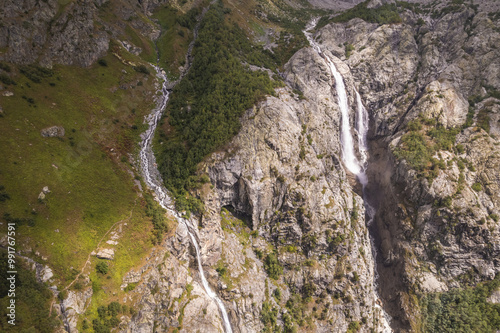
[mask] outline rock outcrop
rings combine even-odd
[[[140,9],[131,1],[90,0],[72,1],[64,5],[55,0],[39,1],[23,1],[1,0],[0,5],[0,15],[2,22],[0,29],[0,59],[18,64],[39,64],[45,67],[50,67],[54,64],[74,65],[88,67],[107,54],[111,39],[123,38],[128,24],[136,31],[150,40],[158,37],[160,31],[158,26],[149,20],[145,19]],[[140,47],[130,41],[123,41],[134,54],[140,53]]]

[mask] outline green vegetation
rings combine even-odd
[[[302,298],[300,294],[292,294],[288,300],[287,299],[286,308],[290,316],[292,321],[296,323],[300,326],[304,326],[306,324],[307,314],[307,301]]]
[[[392,4],[385,4],[376,8],[367,8],[368,1],[360,3],[352,8],[330,19],[326,17],[322,17],[317,24],[316,29],[319,29],[330,23],[337,23],[346,22],[354,18],[360,18],[367,22],[382,24],[396,24],[402,22],[401,18],[398,13],[396,5]]]
[[[42,79],[52,77],[54,73],[53,70],[42,67],[35,65],[27,65],[25,66],[20,66],[19,69],[21,73],[33,82],[37,83],[41,83]]]
[[[394,150],[395,156],[401,159],[405,159],[409,165],[419,173],[419,175],[424,177],[431,181],[438,175],[439,169],[443,169],[446,167],[444,161],[432,157],[437,151],[442,150],[452,151],[456,139],[456,135],[460,132],[460,128],[452,128],[448,129],[431,119],[426,119],[421,117],[412,121],[407,125],[408,131],[402,136],[400,146]]]
[[[148,240],[151,228],[143,211],[134,207],[139,207],[142,199],[138,199],[127,161],[122,162],[122,157],[132,152],[140,134],[144,130],[143,118],[152,108],[152,98],[145,94],[153,89],[154,78],[137,72],[111,54],[104,57],[108,66],[96,64],[88,68],[55,65],[50,71],[33,66],[17,66],[10,64],[10,72],[5,73],[18,84],[7,88],[15,94],[2,99],[3,117],[0,117],[0,148],[2,155],[0,162],[0,183],[5,190],[0,190],[0,222],[13,221],[18,224],[19,241],[48,258],[57,280],[63,285],[74,279],[74,273],[70,268],[80,269],[103,235],[118,221],[130,218],[125,232],[133,232],[136,238],[119,241],[127,248],[114,264],[120,267],[119,272],[128,267],[139,257],[139,253],[152,244]],[[40,135],[40,130],[55,125],[64,126],[66,135],[59,138],[45,138]],[[123,59],[141,64],[140,59],[123,51],[112,43],[111,48]],[[37,199],[44,185],[50,189],[43,199]],[[56,89],[49,83],[54,83],[65,89]],[[137,224],[142,224],[141,230],[135,230]],[[143,86],[135,85],[139,80],[143,82]],[[128,89],[118,89],[123,85]]]
[[[265,327],[262,332],[271,333],[277,332],[275,333],[281,332],[280,328],[277,324],[278,312],[278,308],[274,307],[270,302],[265,301],[263,303],[260,318]]]
[[[148,193],[144,195],[146,202],[146,215],[152,219],[153,227],[153,244],[160,244],[163,238],[163,234],[167,232],[171,229],[168,223],[165,215],[166,211],[154,200],[153,196]]]
[[[451,332],[455,333],[468,332],[496,332],[500,327],[500,305],[487,302],[486,299],[490,296],[492,292],[500,287],[500,281],[497,276],[495,280],[479,284],[476,288],[456,289],[443,293],[434,293],[424,296],[421,300],[421,307],[423,315],[424,325],[424,331],[434,333]]]
[[[180,74],[179,67],[185,65],[185,56],[187,52],[189,44],[193,38],[191,30],[193,29],[196,23],[196,17],[202,12],[198,7],[194,7],[185,14],[183,14],[176,9],[169,5],[157,8],[152,17],[157,20],[162,29],[162,33],[157,43],[159,54],[159,63],[161,67],[167,70],[171,77],[176,77]]]
[[[99,274],[106,275],[108,273],[109,269],[108,264],[104,261],[99,261],[96,265],[96,270]]]
[[[345,45],[345,55],[347,59],[349,58],[353,50],[354,50],[354,46],[351,44],[346,42]]]
[[[95,333],[106,333],[110,332],[112,328],[114,328],[118,326],[120,322],[120,318],[117,318],[120,313],[126,315],[131,314],[132,310],[125,306],[120,305],[118,302],[114,301],[107,306],[98,306],[97,311],[98,317],[92,320],[92,327]],[[86,324],[83,322],[82,326]]]
[[[277,258],[276,254],[272,253],[268,255],[267,256],[264,263],[264,267],[266,271],[270,278],[277,280],[283,273],[283,267],[279,262]]]
[[[164,143],[158,147],[157,160],[166,185],[176,199],[176,207],[180,210],[200,211],[202,208],[197,201],[188,196],[188,191],[200,186],[200,179],[194,175],[198,164],[208,154],[223,147],[239,130],[241,125],[239,119],[243,112],[267,94],[273,94],[273,83],[266,72],[251,71],[242,65],[241,60],[248,60],[243,51],[251,46],[244,33],[236,26],[226,23],[224,19],[224,8],[219,2],[212,6],[203,19],[194,49],[194,60],[190,71],[175,88],[168,106],[164,121],[168,121],[168,131],[160,131],[160,142]]]
[[[476,182],[476,184],[475,182],[472,186],[472,189],[477,192],[481,191],[482,190],[482,186],[481,184]]]
[[[59,322],[56,318],[56,314],[49,315],[49,307],[52,297],[52,293],[45,284],[36,282],[35,273],[29,269],[22,258],[16,258],[16,268],[17,272],[16,279],[16,283],[15,298],[8,297],[10,282],[6,279],[10,276],[7,274],[8,268],[8,257],[6,251],[2,250],[0,252],[0,331],[5,332],[39,332],[46,333],[53,332]],[[8,307],[11,299],[15,299],[16,313],[15,322],[15,326],[8,323],[9,318],[6,316],[9,312]]]

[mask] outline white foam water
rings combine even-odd
[[[146,185],[153,190],[156,199],[160,205],[176,218],[179,223],[185,226],[196,251],[196,255],[201,281],[206,293],[217,305],[221,313],[226,333],[232,333],[232,329],[229,320],[227,312],[223,303],[214,291],[210,287],[205,277],[201,259],[200,248],[197,240],[195,236],[196,232],[192,221],[184,218],[173,208],[173,202],[163,184],[161,176],[157,168],[155,157],[152,150],[152,140],[159,121],[167,104],[169,97],[169,92],[167,88],[167,78],[165,74],[159,67],[155,67],[158,77],[163,80],[161,91],[162,95],[160,100],[156,107],[145,119],[149,126],[147,130],[141,135],[140,151],[139,156],[143,175]]]
[[[341,112],[340,136],[342,160],[346,168],[358,178],[364,189],[368,182],[366,171],[368,156],[367,136],[369,125],[369,116],[367,111],[363,104],[358,91],[354,88],[356,99],[357,109],[355,130],[358,140],[358,146],[359,160],[354,145],[354,141],[350,124],[348,98],[343,78],[331,58],[323,53],[319,45],[313,38],[310,30],[316,26],[318,19],[314,19],[309,24],[304,32],[305,35],[312,47],[325,62],[334,78],[339,107]],[[384,319],[381,325],[382,333],[392,333],[390,326],[390,317],[379,304],[380,298],[377,292],[377,284],[378,274],[376,268],[376,250],[373,239],[370,237],[374,267],[373,287],[377,298],[375,308],[382,313]],[[364,204],[368,217],[367,226],[373,222],[375,210],[365,199]]]

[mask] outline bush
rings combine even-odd
[[[121,313],[122,308],[120,304],[118,302],[114,301],[115,302],[111,302],[108,306],[108,311],[109,315],[113,317]]]
[[[263,302],[260,318],[265,327],[271,328],[270,329],[274,332],[278,328],[277,326],[278,310],[277,308],[272,306],[269,302],[265,301],[267,302]]]
[[[165,216],[166,212],[154,199],[150,194],[145,194],[144,197],[146,201],[146,215],[152,219],[153,227],[153,244],[159,244],[163,238],[163,234],[169,231],[169,226],[167,220]]]
[[[302,290],[303,297],[305,298],[305,299],[313,296],[317,288],[313,282],[307,282],[303,285]]]
[[[109,66],[108,65],[106,60],[104,59],[99,59],[98,62],[99,65],[105,67]]]
[[[63,290],[59,292],[57,296],[58,296],[59,301],[61,301],[61,302],[65,299],[67,298],[67,291]]]
[[[127,292],[134,290],[136,286],[136,283],[131,283],[129,284],[125,287],[124,291]]]
[[[7,72],[11,72],[11,67],[7,64],[3,62],[0,62],[0,69],[1,69]]]
[[[33,82],[37,83],[41,83],[42,79],[45,78],[51,77],[53,74],[53,70],[35,65],[28,65],[24,66],[20,66],[20,72]]]
[[[150,72],[148,68],[144,65],[138,65],[140,66],[136,66],[135,65],[134,70],[140,73],[142,73],[148,75],[150,74]]]
[[[271,253],[266,258],[264,263],[264,267],[266,271],[270,278],[277,280],[283,273],[283,268],[279,262],[275,254]]]
[[[351,54],[354,49],[354,46],[352,44],[348,43],[346,43],[345,46],[345,55],[347,59],[349,58]]]
[[[3,84],[8,85],[16,85],[16,82],[7,75],[2,73],[1,75],[0,73],[0,80]]]
[[[482,186],[481,184],[476,182],[476,184],[475,182],[472,186],[472,189],[477,192],[481,191],[482,190]]]
[[[99,261],[96,265],[96,271],[100,274],[104,275],[108,273],[109,269],[109,268],[107,263],[103,261]]]

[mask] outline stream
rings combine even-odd
[[[216,303],[219,309],[223,320],[224,328],[226,333],[232,333],[232,329],[229,320],[227,312],[222,301],[210,287],[208,282],[205,277],[201,259],[200,248],[197,238],[197,222],[192,218],[186,219],[177,212],[174,207],[174,203],[165,187],[160,173],[158,170],[155,157],[152,148],[152,142],[156,129],[168,102],[170,91],[182,78],[188,71],[191,63],[190,59],[195,39],[190,43],[186,57],[188,64],[178,80],[174,82],[169,82],[165,73],[158,65],[159,53],[157,48],[157,65],[154,66],[158,77],[162,83],[161,94],[156,106],[148,116],[146,116],[145,121],[148,125],[148,129],[141,135],[141,139],[139,156],[141,168],[145,183],[155,193],[155,198],[160,205],[162,207],[175,217],[179,224],[185,226],[196,252],[196,257],[200,276],[203,287],[208,296]],[[205,8],[194,30],[194,34],[196,38],[200,22],[207,11]]]

